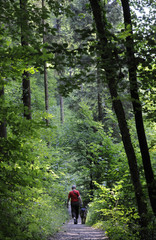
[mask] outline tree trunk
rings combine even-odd
[[[102,87],[101,80],[99,74],[99,68],[97,65],[97,84],[98,98],[98,121],[103,121],[103,116],[102,101]]]
[[[100,72],[100,67],[98,61],[97,62],[97,70],[96,74],[97,78],[97,91],[98,97],[97,95],[98,107],[98,121],[104,122],[103,121],[103,117],[105,116],[103,116],[102,101],[102,84],[100,76],[101,70]],[[100,57],[98,52],[97,54],[97,58],[98,58]],[[98,39],[97,37],[97,41],[98,43]]]
[[[22,76],[22,82],[23,92],[23,96],[24,112],[24,118],[25,116],[28,120],[31,119],[31,100],[30,85],[29,73],[26,71],[25,70]]]
[[[60,94],[60,118],[62,125],[64,122],[64,107],[63,98]]]
[[[45,61],[44,66],[44,81],[45,95],[45,108],[48,115],[49,109],[49,103],[48,88],[48,84],[47,69],[47,65]],[[46,125],[49,126],[49,120],[50,119],[46,118]]]
[[[122,137],[122,139],[127,157],[131,175],[131,177],[134,187],[135,193],[138,209],[139,214],[141,218],[141,223],[142,227],[146,227],[146,221],[144,218],[147,213],[147,208],[144,195],[142,189],[142,185],[141,187],[139,172],[137,164],[137,161],[134,149],[132,144],[130,135],[127,122],[125,117],[125,113],[122,104],[121,100],[119,100],[119,97],[117,93],[115,81],[113,80],[109,80],[109,88],[112,100],[113,105],[117,118],[120,130]]]
[[[44,80],[45,96],[45,108],[48,115],[49,109],[49,103],[48,88],[48,79],[47,68],[47,64],[48,63],[44,62]],[[43,18],[42,22],[43,26],[43,44],[46,42],[45,29],[44,25],[45,23]],[[45,5],[45,1],[43,0],[42,1],[42,10],[43,10]],[[46,118],[46,125],[49,126],[49,120],[50,119]]]
[[[4,139],[7,138],[7,131],[5,118],[3,113],[2,115],[2,118],[0,122],[0,139]],[[4,101],[4,87],[2,87],[4,86],[0,87],[0,97],[1,109],[2,111],[2,105]],[[0,162],[3,161],[3,157],[6,153],[3,147],[3,144],[2,145],[0,140],[0,156],[1,154],[0,158]],[[3,142],[3,140],[1,141]]]
[[[94,187],[93,180],[93,171],[92,166],[92,162],[88,157],[88,160],[90,164],[89,171],[90,169],[90,180],[89,184],[90,190],[90,197],[93,198]]]
[[[127,31],[127,27],[130,27],[130,36],[127,37],[126,40],[127,58],[129,73],[130,89],[133,108],[135,116],[135,120],[139,144],[142,157],[145,175],[148,191],[149,197],[153,211],[156,217],[156,182],[154,179],[154,174],[152,169],[150,157],[146,138],[142,114],[142,108],[139,97],[137,81],[137,72],[136,74],[137,68],[134,53],[134,47],[133,36],[131,18],[129,2],[128,0],[121,0],[123,9],[125,28]]]
[[[7,134],[6,123],[5,119],[2,119],[0,122],[0,138],[7,138]],[[4,95],[4,88],[3,86],[0,90],[0,100],[3,101]]]
[[[59,96],[60,102],[60,121],[62,125],[64,122],[64,109],[63,98],[60,94]],[[56,25],[58,41],[60,42],[60,28],[61,30],[60,20],[58,17],[56,20]],[[61,71],[57,71],[58,75],[59,76],[63,75],[64,71],[62,69]],[[57,54],[56,55],[57,57]]]
[[[137,163],[136,157],[133,146],[131,140],[129,131],[124,111],[121,100],[119,98],[117,91],[117,86],[116,81],[117,77],[116,70],[116,60],[108,43],[106,28],[106,24],[105,13],[103,9],[101,8],[101,4],[100,0],[90,0],[90,2],[97,29],[97,33],[99,38],[101,49],[101,59],[103,64],[103,68],[105,69],[106,80],[108,83],[109,89],[111,96],[113,105],[117,118],[125,150],[128,160],[132,182],[134,187],[135,192],[136,200],[141,221],[141,225],[143,228],[146,227],[147,222],[146,221],[147,208],[143,193],[142,188],[140,181],[139,173]],[[142,234],[142,240],[147,239],[145,235]]]
[[[31,100],[30,85],[30,81],[29,72],[25,71],[24,72],[22,76],[22,79],[23,95],[24,114],[24,117],[28,118],[26,119],[31,119]],[[21,19],[21,45],[24,47],[28,46],[28,27],[27,4],[27,0],[20,0]]]

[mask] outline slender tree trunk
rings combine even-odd
[[[3,139],[7,138],[7,133],[6,122],[4,116],[3,116],[0,122],[0,139],[1,141],[2,139],[2,142],[0,141],[0,158],[0,162],[3,161],[3,156],[7,154],[6,153],[4,149],[3,144],[2,145],[3,140]],[[0,97],[1,111],[3,106],[4,100],[4,87],[2,87],[4,86],[0,87]]]
[[[103,121],[103,116],[104,118],[103,114],[102,103],[102,85],[100,75],[100,67],[98,61],[97,62],[97,70],[96,74],[97,78],[97,91],[98,97],[97,95],[98,107],[98,121]],[[98,52],[97,54],[97,58],[98,58],[100,57]],[[98,37],[97,40],[98,42]]]
[[[123,107],[120,99],[119,98],[117,91],[117,87],[116,80],[117,79],[116,72],[116,59],[115,59],[110,47],[109,46],[107,38],[106,25],[105,13],[103,9],[101,9],[101,1],[99,0],[90,0],[90,2],[97,29],[97,33],[99,38],[101,49],[101,58],[103,62],[103,66],[105,70],[106,78],[109,88],[111,96],[114,109],[117,117],[120,130],[125,150],[128,160],[132,182],[134,187],[135,192],[136,200],[141,221],[141,226],[144,228],[147,224],[145,216],[146,216],[147,212],[146,202],[145,201],[140,180],[136,157],[133,146],[131,140],[129,131]],[[142,240],[147,239],[145,235],[142,234]]]
[[[59,95],[60,103],[60,119],[62,125],[64,122],[64,109],[63,96]],[[60,28],[61,28],[60,24],[60,20],[58,17],[56,20],[56,27],[58,35],[58,41],[60,41]],[[63,71],[61,72],[62,71],[59,72],[58,70],[58,74],[60,77],[62,73],[63,75]]]
[[[2,119],[2,121],[0,121],[0,138],[7,138],[7,134],[6,123],[5,119]],[[4,96],[4,88],[3,86],[0,90],[0,101],[2,101],[3,103],[4,98],[3,100]]]
[[[141,183],[140,182],[140,178],[138,169],[136,156],[134,150],[131,140],[131,139],[127,123],[125,116],[125,113],[122,104],[121,100],[119,100],[119,97],[117,93],[115,80],[114,82],[113,78],[112,80],[109,80],[109,88],[111,96],[114,109],[117,117],[120,130],[122,137],[122,139],[126,153],[128,159],[129,169],[130,167],[131,178],[134,186],[137,203],[138,207],[138,211],[141,217],[143,217],[142,221],[143,219],[144,221],[144,214],[147,214],[147,209],[144,196],[142,189]],[[146,226],[146,224],[147,223],[143,222],[143,226]]]
[[[6,122],[5,121],[1,122],[3,121],[0,121],[0,138],[7,138],[7,133],[6,126]]]
[[[47,69],[47,64],[45,61],[44,66],[44,81],[45,95],[45,107],[47,114],[49,111],[49,103],[48,88],[48,84]],[[46,125],[49,126],[49,120],[50,119],[46,118]]]
[[[103,121],[103,116],[102,101],[102,87],[101,80],[99,74],[99,68],[97,65],[97,84],[98,98],[98,121]]]
[[[60,118],[62,125],[64,122],[64,105],[63,98],[60,94]]]
[[[23,96],[24,112],[24,118],[25,116],[28,120],[31,119],[31,99],[30,86],[30,82],[29,73],[26,71],[25,70],[22,76],[22,82],[23,92]]]
[[[48,88],[48,79],[47,68],[47,64],[45,60],[44,65],[44,80],[45,96],[45,107],[47,114],[49,111],[49,103]],[[43,27],[43,44],[46,42],[45,29],[45,27]],[[42,1],[42,10],[43,10],[45,5],[45,1],[43,0]],[[49,119],[46,118],[46,124],[48,127],[49,123]],[[42,21],[43,26],[44,26],[45,22],[44,23],[44,18]]]
[[[94,190],[93,178],[93,175],[92,162],[89,158],[88,160],[90,164],[90,169],[89,167],[90,173],[90,180],[89,184],[90,190],[90,196],[92,199]]]
[[[24,117],[28,118],[26,119],[31,119],[31,100],[30,85],[30,81],[29,72],[25,71],[24,72],[22,76],[22,79],[23,95],[24,114]],[[28,45],[28,18],[27,13],[27,0],[20,0],[21,19],[21,44],[23,47],[27,47]]]
[[[127,31],[127,26],[129,30],[130,28],[130,36],[127,37],[126,40],[127,55],[129,74],[130,87],[132,103],[135,116],[135,120],[138,138],[142,157],[145,175],[146,180],[148,189],[149,196],[152,208],[155,215],[156,215],[156,182],[154,178],[154,174],[152,168],[149,152],[144,127],[142,113],[142,108],[141,103],[139,97],[137,81],[137,72],[136,74],[137,68],[134,53],[134,47],[133,36],[131,18],[129,2],[129,0],[121,0],[123,9],[125,28]]]

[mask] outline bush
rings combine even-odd
[[[56,232],[62,224],[67,218],[66,208],[64,202],[66,195],[64,188],[60,183],[59,177],[53,170],[53,165],[55,162],[55,158],[51,157],[51,153],[47,145],[47,142],[42,139],[43,129],[36,130],[39,125],[34,121],[27,121],[21,118],[20,120],[15,118],[13,122],[15,124],[10,126],[7,139],[0,139],[0,144],[2,151],[0,151],[0,231],[0,239],[7,240],[42,240],[47,239],[47,236]]]
[[[135,208],[127,208],[122,204],[121,204],[120,200],[122,193],[122,182],[118,182],[120,183],[114,187],[112,191],[110,189],[100,185],[96,183],[99,189],[96,191],[95,196],[92,203],[89,204],[89,209],[87,217],[87,222],[89,225],[93,225],[95,227],[101,228],[106,231],[107,236],[111,239],[116,240],[123,240],[128,239],[135,240],[139,239],[139,230],[138,223],[139,217]]]
[[[1,198],[0,211],[1,218],[0,225],[0,239],[7,240],[24,240],[31,239],[36,240],[45,239],[51,234],[55,233],[67,218],[67,213],[64,204],[62,204],[54,198],[48,194],[46,194],[35,188],[30,189],[27,187],[19,190],[21,191],[16,191],[6,198],[5,197]]]

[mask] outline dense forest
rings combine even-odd
[[[82,196],[83,204],[88,209],[87,224],[105,230],[110,240],[156,240],[156,91],[155,75],[156,71],[155,54],[155,14],[156,6],[154,0],[22,0],[0,0],[0,128],[0,240],[45,240],[51,235],[55,233],[68,218],[68,214],[66,205],[68,193],[74,183]]]

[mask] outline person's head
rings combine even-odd
[[[76,185],[72,185],[72,190],[75,189],[76,189]]]

